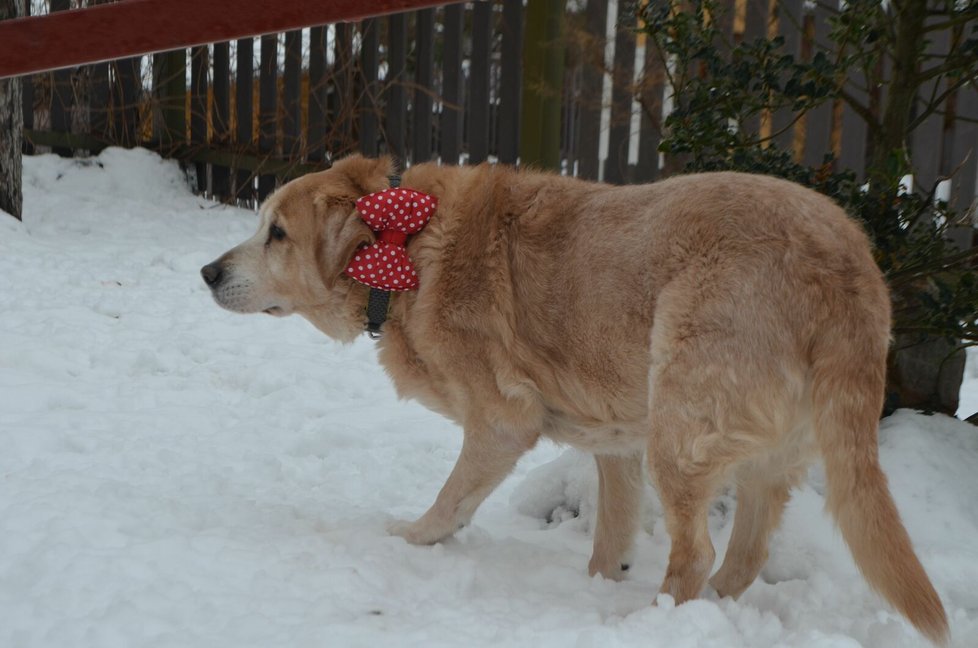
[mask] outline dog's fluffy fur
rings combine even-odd
[[[720,595],[737,596],[751,584],[766,560],[768,539],[813,453],[821,452],[828,476],[828,504],[865,578],[919,629],[937,643],[947,640],[946,615],[902,525],[878,461],[877,424],[882,402],[890,321],[889,295],[864,233],[831,200],[795,184],[769,177],[729,173],[680,176],[653,185],[616,187],[499,166],[449,167],[423,163],[406,171],[401,185],[435,195],[440,207],[429,225],[408,243],[421,280],[418,292],[395,293],[378,354],[402,397],[415,398],[464,427],[463,452],[434,504],[418,521],[396,525],[393,531],[415,544],[437,543],[468,522],[482,501],[542,435],[595,453],[600,479],[599,508],[589,573],[619,579],[635,532],[643,456],[662,500],[672,547],[662,590],[681,603],[698,595],[711,573],[715,555],[706,524],[712,495],[728,480],[736,483],[738,504],[729,550],[710,583]],[[339,161],[331,170],[294,180],[265,201],[258,233],[204,270],[219,305],[240,312],[299,313],[332,338],[348,342],[362,332],[368,289],[342,274],[354,251],[375,238],[353,210],[357,197],[387,188],[391,162],[353,157]]]

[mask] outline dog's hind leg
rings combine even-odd
[[[642,482],[642,454],[625,456],[609,455],[595,455],[599,478],[598,510],[594,538],[593,554],[589,564],[589,575],[600,574],[606,578],[620,580],[628,567],[625,563],[627,554],[631,548],[638,525]]]
[[[467,428],[461,452],[454,468],[430,509],[420,518],[413,522],[397,522],[388,527],[391,533],[402,537],[412,544],[433,544],[451,535],[468,523],[481,503],[511,471],[521,456],[535,444],[537,436],[519,437],[515,434],[497,433],[485,428],[474,430]]]
[[[731,539],[722,566],[710,580],[710,584],[720,596],[738,597],[755,579],[768,558],[768,542],[770,535],[778,525],[789,496],[790,481],[775,475],[766,474],[756,466],[750,466],[751,470],[743,470],[737,489],[737,506]]]

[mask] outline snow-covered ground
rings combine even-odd
[[[236,316],[213,305],[197,269],[253,230],[255,215],[192,197],[177,167],[143,151],[107,150],[95,161],[67,161],[49,156],[25,159],[25,223],[0,218],[0,647],[41,647],[578,646],[750,647],[923,646],[914,630],[866,587],[823,507],[820,471],[795,494],[761,577],[739,601],[704,599],[674,608],[666,599],[650,606],[666,565],[669,541],[651,489],[629,581],[617,583],[587,577],[595,480],[590,458],[546,444],[532,452],[457,538],[433,547],[417,548],[384,532],[389,519],[416,517],[431,503],[460,450],[460,430],[416,404],[397,402],[367,339],[345,347],[333,344],[300,319]],[[881,424],[883,463],[910,534],[949,612],[955,647],[978,646],[978,429],[948,418],[901,412]],[[711,525],[719,555],[727,545],[735,501],[727,494],[713,510]],[[978,409],[978,363],[971,362],[962,408]]]

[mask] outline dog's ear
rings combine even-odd
[[[357,197],[386,189],[389,185],[389,176],[395,171],[392,159],[387,156],[374,159],[355,154],[338,160],[331,166],[330,171],[335,174],[345,176]]]
[[[372,231],[354,211],[347,214],[334,213],[324,214],[321,220],[321,239],[317,254],[317,260],[322,279],[327,288],[333,289],[356,251],[362,246],[372,244],[375,238]],[[339,207],[335,205],[332,209],[338,211]]]

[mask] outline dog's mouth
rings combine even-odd
[[[284,309],[280,307],[276,306],[272,306],[263,310],[262,312],[274,316],[278,316],[280,317],[286,314]]]

